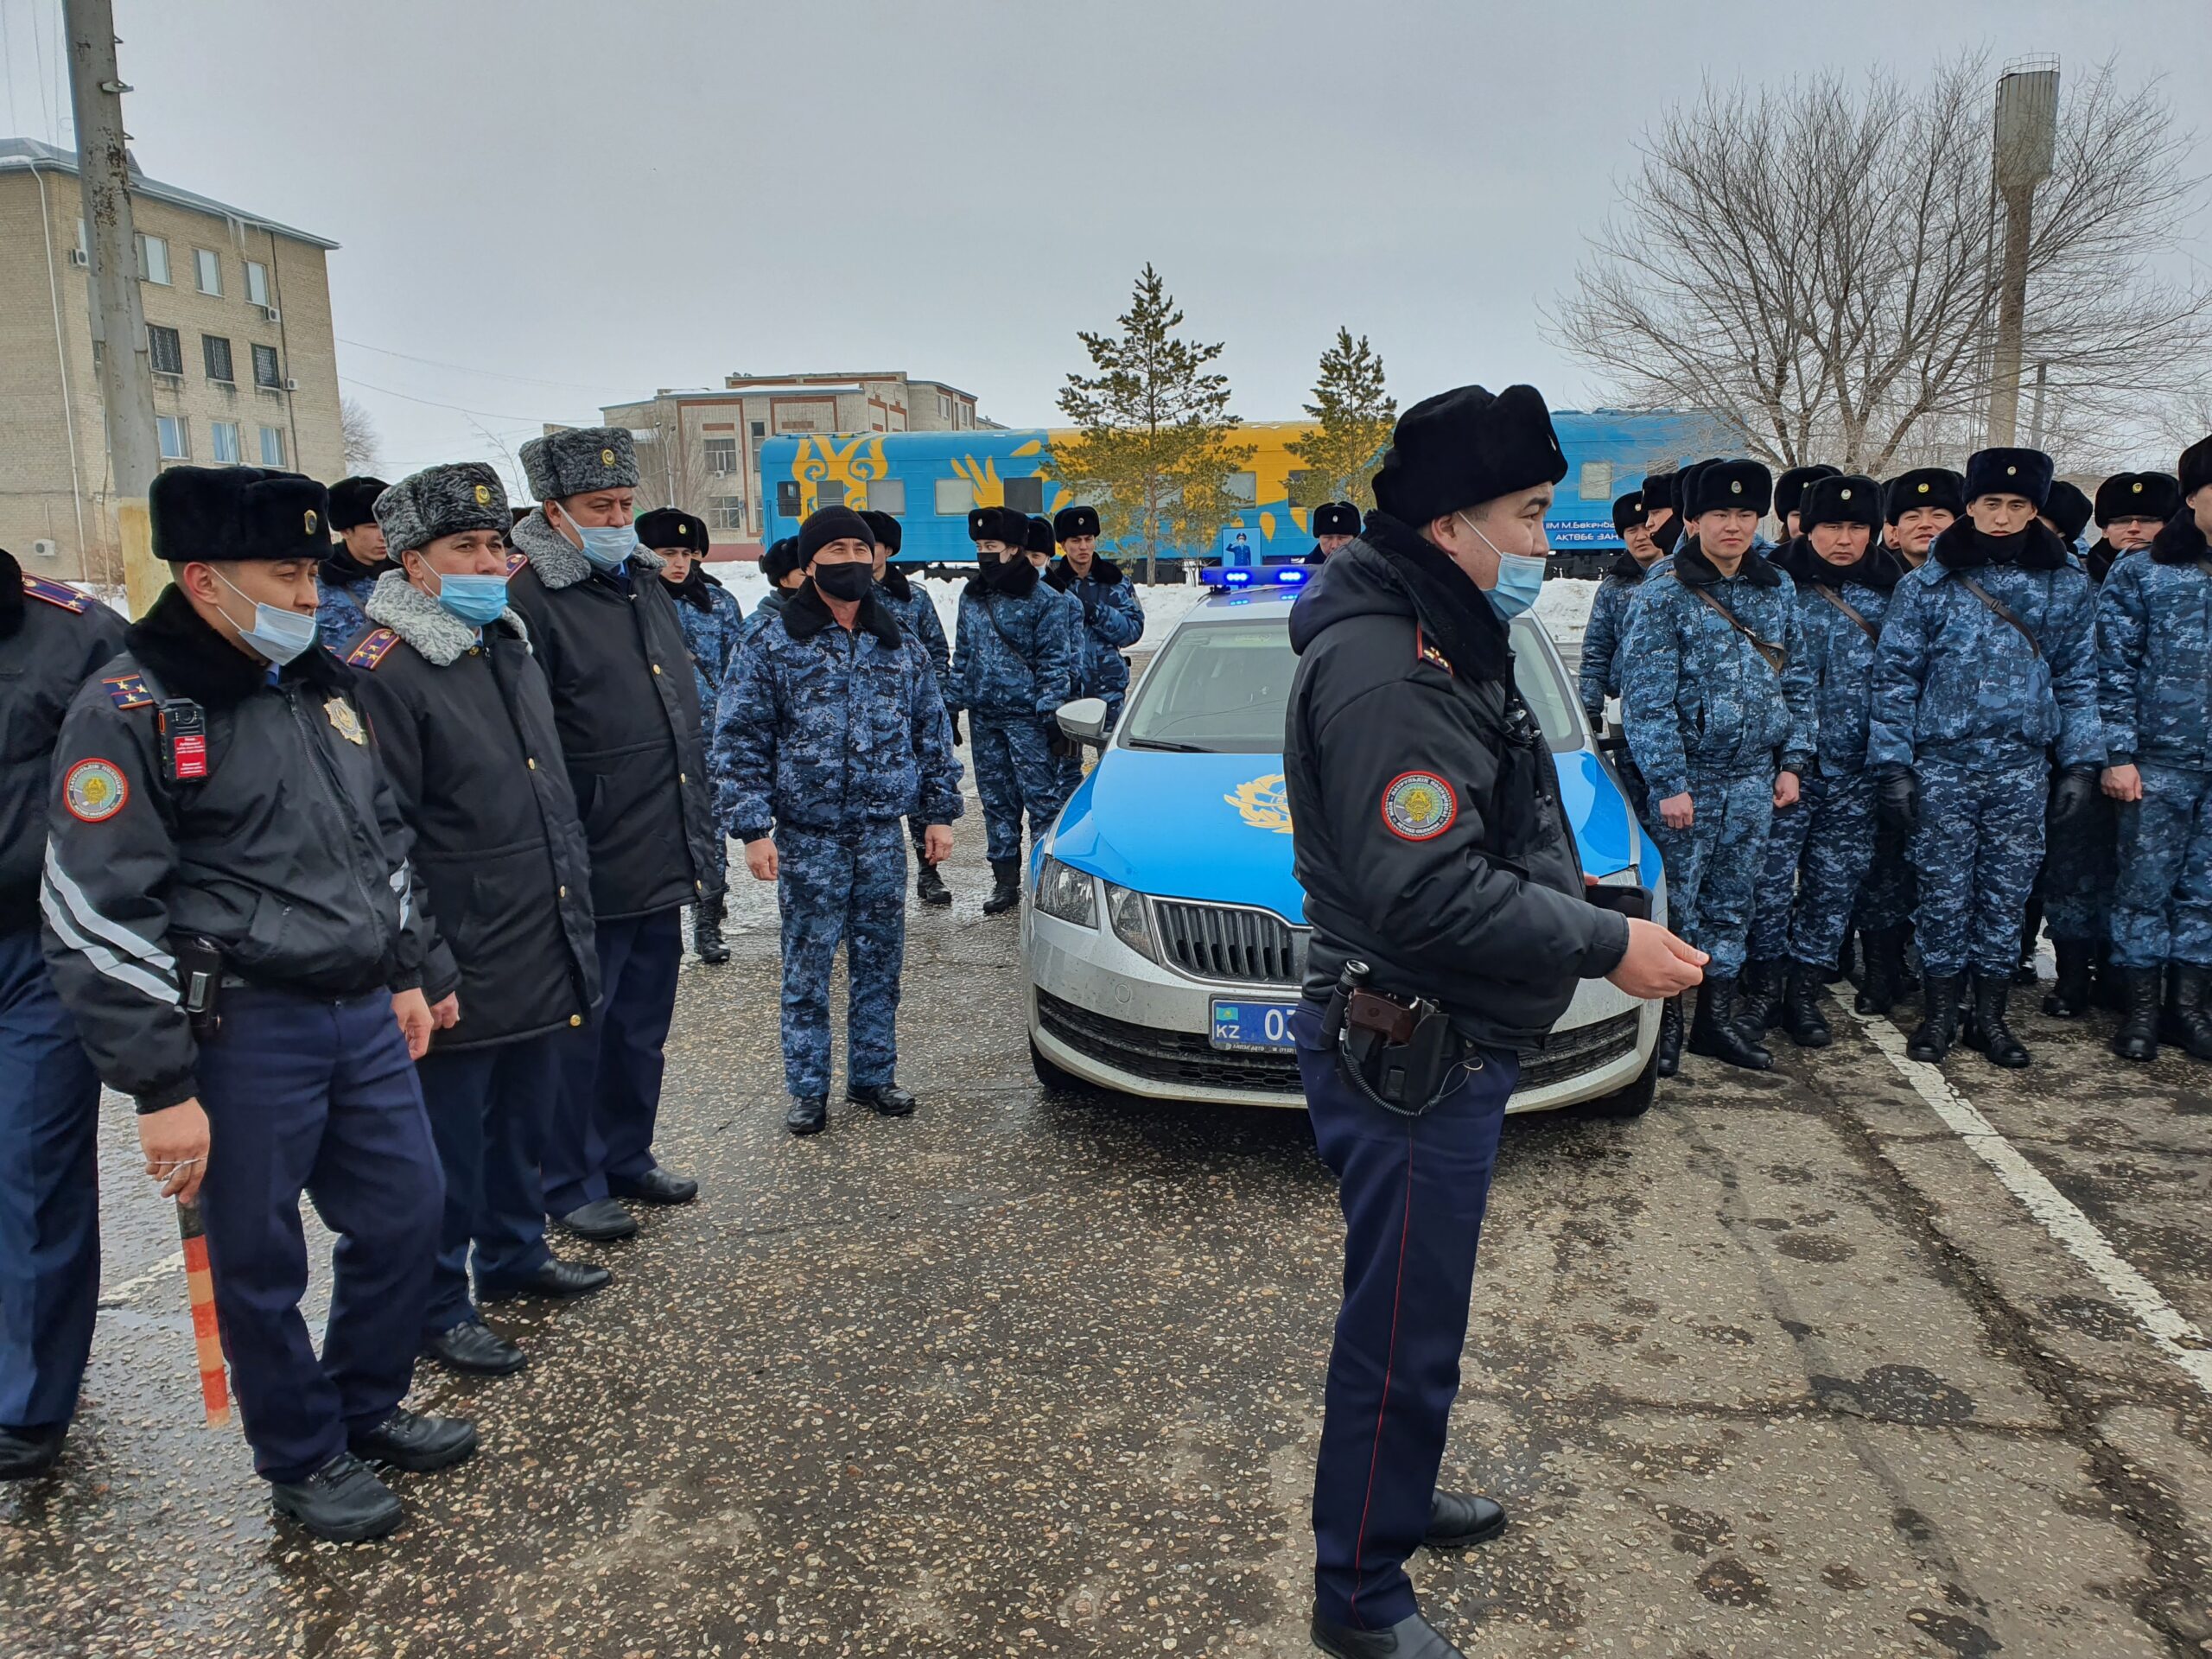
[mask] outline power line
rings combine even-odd
[[[449,370],[474,376],[532,385],[552,386],[597,394],[609,390],[606,385],[592,385],[516,375],[474,368],[468,365],[400,353],[339,336],[338,343],[404,360]]]
[[[340,375],[341,383],[371,391],[410,402],[473,416],[543,424],[545,418],[541,415],[527,415],[507,411],[492,411],[425,398],[358,380],[351,377]]]

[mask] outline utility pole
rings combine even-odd
[[[1992,447],[2011,447],[2017,436],[2034,190],[2053,169],[2059,73],[2057,58],[2024,60],[2006,67],[1997,85],[1993,162],[1995,186],[2005,206],[1996,338],[1993,354],[1987,442]]]
[[[109,456],[110,493],[132,612],[143,614],[163,579],[152,560],[146,498],[160,465],[151,396],[150,364],[140,293],[120,95],[128,89],[118,79],[111,0],[63,0],[69,39],[72,100],[89,258],[92,327],[97,351]]]

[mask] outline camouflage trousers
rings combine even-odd
[[[1917,874],[1910,861],[1909,844],[1897,841],[1877,820],[1872,861],[1861,885],[1853,918],[1853,925],[1865,932],[1910,928],[1917,900]]]
[[[905,936],[906,861],[899,823],[895,819],[866,823],[846,831],[823,832],[779,826],[776,831],[782,950],[781,1039],[787,1090],[795,1096],[826,1096],[830,1075],[830,982],[838,944],[845,944],[849,974],[847,1080],[849,1086],[869,1087],[895,1081],[895,1019],[899,997]]]
[[[1084,751],[1079,748],[1074,754],[1056,758],[1058,797],[1058,803],[1064,806],[1084,777]],[[1108,715],[1103,730],[1109,735],[1117,723],[1125,693],[1118,691],[1103,696],[1108,706]]]
[[[2048,830],[2040,881],[2048,931],[2054,941],[2087,941],[2103,944],[2109,931],[2116,868],[2118,817],[2113,802],[2099,791],[2082,823],[2065,834]]]
[[[2212,772],[2140,764],[2143,800],[2119,806],[2116,879],[2111,924],[2113,963],[2123,968],[2157,968],[2170,961],[2198,967],[2212,967]]]
[[[1802,779],[1800,802],[1773,815],[1750,942],[1750,957],[1764,962],[1784,958],[1821,969],[1834,968],[1874,849],[1874,792],[1872,775],[1862,771]]]
[[[1916,766],[1921,790],[1919,828],[1911,849],[1919,880],[1915,933],[1927,975],[1948,978],[1966,972],[2009,980],[2018,967],[2025,906],[2044,854],[2049,767],[2042,759],[2009,767],[1979,769],[1925,757]]]
[[[969,728],[976,785],[986,821],[988,857],[996,860],[1020,857],[1023,814],[1027,813],[1032,844],[1040,841],[1062,803],[1059,761],[1048,749],[1048,735],[1043,721],[1034,718],[985,716],[970,713]]]
[[[1738,978],[1747,955],[1747,942],[1772,814],[1773,773],[1699,773],[1689,774],[1694,820],[1686,830],[1674,830],[1656,822],[1649,831],[1661,853],[1667,882],[1668,912],[1671,930],[1713,957],[1707,972],[1714,978]]]

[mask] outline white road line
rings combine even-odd
[[[2205,1394],[2212,1396],[2212,1340],[2171,1304],[2152,1283],[2114,1250],[2094,1224],[1996,1129],[1985,1116],[1951,1085],[1937,1065],[1910,1059],[1904,1035],[1887,1020],[1853,1012],[1853,1019],[1914,1090],[1987,1166],[2058,1243],[2072,1254]]]
[[[168,1275],[181,1272],[184,1264],[183,1253],[180,1250],[171,1254],[149,1269],[101,1293],[97,1306],[101,1308],[113,1308],[127,1306],[141,1293]]]

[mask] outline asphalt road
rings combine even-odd
[[[603,1253],[618,1283],[584,1305],[499,1317],[535,1359],[520,1378],[474,1384],[423,1370],[416,1404],[474,1414],[485,1450],[461,1470],[399,1480],[411,1523],[380,1547],[321,1547],[272,1523],[239,1438],[200,1427],[172,1222],[135,1169],[127,1108],[111,1100],[104,1129],[108,1287],[83,1416],[56,1478],[0,1496],[0,1654],[89,1655],[1300,1654],[1308,1596],[1306,1505],[1340,1241],[1332,1191],[1300,1116],[1051,1097],[1033,1083],[1023,1041],[1014,922],[979,915],[988,883],[973,818],[963,828],[953,912],[912,918],[901,1074],[925,1103],[904,1123],[844,1112],[810,1142],[782,1132],[772,909],[741,875],[734,963],[685,969],[660,1145],[704,1193]],[[1516,1120],[1501,1160],[1447,1476],[1503,1497],[1515,1522],[1495,1545],[1414,1567],[1431,1612],[1484,1655],[2170,1656],[2212,1650],[2212,1358],[2196,1333],[2212,1324],[2212,1071],[2177,1057],[2126,1071],[2101,1052],[2107,1028],[2024,1019],[2037,1069],[2002,1075],[1972,1056],[1910,1073],[1840,1012],[1838,1046],[1756,1077],[1697,1062],[1641,1122]]]

